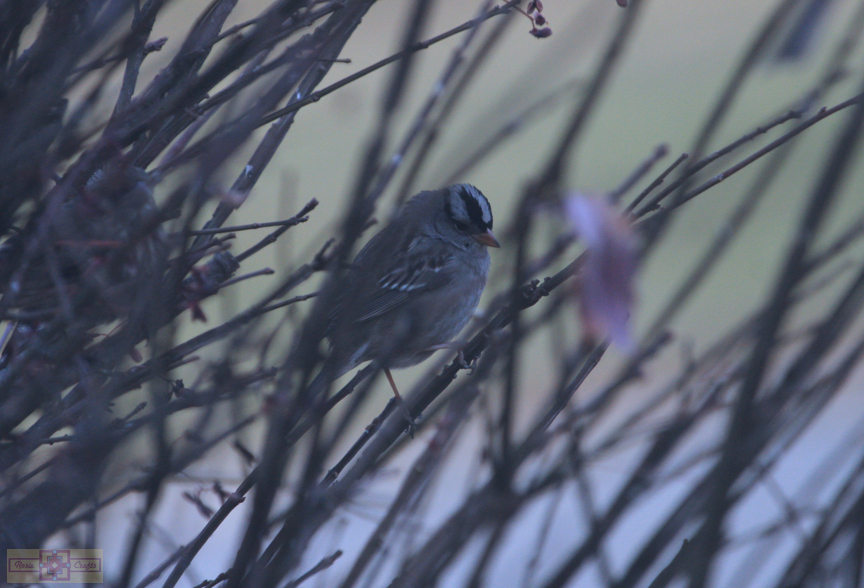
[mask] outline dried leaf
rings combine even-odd
[[[586,261],[578,277],[580,309],[587,335],[595,339],[610,339],[624,349],[632,349],[633,345],[629,321],[635,301],[634,283],[637,260],[636,238],[632,227],[619,212],[603,199],[575,193],[566,200],[566,213],[578,237],[586,247]]]

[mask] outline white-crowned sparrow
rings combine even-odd
[[[473,185],[457,184],[434,191],[424,191],[414,196],[401,207],[390,223],[374,236],[358,254],[345,277],[340,298],[327,333],[332,345],[330,377],[338,377],[364,362],[374,360],[385,372],[397,396],[398,392],[389,373],[389,368],[401,368],[415,365],[452,341],[470,319],[484,289],[490,264],[489,247],[500,247],[492,232],[493,219],[490,206],[484,195]]]

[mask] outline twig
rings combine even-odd
[[[716,478],[706,505],[706,517],[700,542],[694,543],[694,556],[689,563],[689,576],[693,586],[703,588],[720,540],[720,526],[729,506],[728,492],[739,472],[738,449],[753,418],[753,405],[770,357],[774,340],[788,309],[792,290],[802,277],[806,255],[836,193],[864,124],[864,108],[859,103],[861,98],[860,94],[847,105],[857,104],[848,125],[835,144],[832,155],[825,167],[820,182],[812,194],[807,208],[801,218],[797,238],[790,247],[783,270],[775,284],[772,298],[745,374],[729,427],[721,458],[715,468]]]
[[[640,218],[659,207],[661,201],[685,184],[689,178],[712,163],[743,145],[755,139],[776,127],[792,120],[801,119],[802,112],[795,110],[789,110],[765,124],[761,125],[754,130],[747,133],[735,141],[708,155],[699,161],[692,163],[693,153],[686,158],[689,163],[681,173],[680,177],[651,199],[638,211],[634,213],[635,218]]]
[[[263,117],[258,126],[262,126],[319,100],[323,97],[385,66],[395,62],[410,54],[426,49],[433,45],[459,33],[472,29],[485,20],[501,14],[506,14],[512,6],[518,4],[522,0],[510,0],[503,5],[495,8],[478,18],[464,23],[428,40],[416,43],[405,49],[338,81],[323,89],[310,94],[306,97],[288,106]]]
[[[680,200],[673,208],[679,207],[710,188],[716,185],[740,171],[767,154],[773,151],[799,134],[825,118],[852,106],[859,104],[864,98],[864,94],[860,94],[831,108],[823,108],[815,115],[803,121],[794,129],[785,134],[735,165],[720,173],[691,191],[683,195]]]
[[[668,175],[673,171],[685,160],[689,157],[687,153],[683,153],[650,184],[625,208],[625,212],[629,214],[654,190],[661,185],[662,185]]]
[[[224,288],[239,282],[252,278],[264,275],[272,275],[276,272],[270,268],[265,268],[260,270],[239,276],[233,278],[228,280],[221,284],[221,288]]]
[[[275,231],[269,234],[258,243],[238,255],[236,258],[241,263],[265,247],[273,243],[292,226],[305,221],[308,217],[308,213],[315,209],[319,202],[313,198],[302,208],[300,212]]]
[[[608,195],[608,200],[613,204],[617,204],[624,195],[637,183],[663,158],[668,154],[669,150],[668,146],[664,144],[657,147],[653,153],[637,168],[616,188]],[[662,178],[666,176],[662,176],[659,178],[662,183]]]
[[[293,218],[282,221],[278,221],[255,223],[211,229],[189,231],[188,234],[193,236],[204,235],[210,235],[231,232],[235,232],[249,230],[255,230],[263,228],[267,228],[277,226],[286,226],[290,227],[308,221],[309,216],[303,216],[299,218]]]
[[[684,562],[687,557],[687,553],[690,547],[689,541],[686,538],[682,543],[681,547],[676,555],[670,562],[657,576],[647,588],[662,588],[668,585],[677,573],[684,569]]]
[[[295,588],[316,574],[332,566],[334,562],[344,554],[340,549],[333,553],[333,554],[322,559],[318,564],[295,580],[292,581],[286,584],[286,588]]]
[[[226,571],[221,573],[214,579],[209,581],[205,581],[194,587],[195,588],[213,588],[228,578],[231,572],[230,569]]]
[[[119,54],[98,59],[89,63],[73,68],[70,73],[76,73],[87,72],[99,69],[111,63],[124,60],[128,56]],[[154,52],[161,51],[168,39],[167,37],[163,37],[147,43],[144,47],[144,55]]]
[[[538,99],[503,123],[494,133],[471,153],[461,156],[456,168],[453,172],[449,174],[445,183],[450,185],[465,176],[485,158],[489,156],[499,148],[507,144],[507,140],[526,127],[537,118],[547,113],[558,103],[566,98],[571,96],[584,86],[584,82],[580,80],[570,80]]]
[[[199,551],[234,508],[244,500],[246,495],[258,481],[258,466],[244,480],[222,505],[210,519],[202,530],[193,541],[189,543],[162,588],[172,588],[183,574]],[[327,409],[331,408],[353,390],[370,372],[361,370],[334,398]],[[291,439],[285,444],[290,446],[300,438],[311,426],[311,421],[305,425],[301,424],[297,430],[291,432]]]

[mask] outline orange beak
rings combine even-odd
[[[472,236],[479,243],[487,247],[500,248],[500,245],[498,241],[495,237],[491,230],[487,230],[486,232]]]

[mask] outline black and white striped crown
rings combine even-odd
[[[445,209],[448,215],[455,221],[468,223],[481,232],[493,229],[493,218],[488,200],[475,186],[468,184],[458,184],[449,187],[450,194],[445,203]]]

